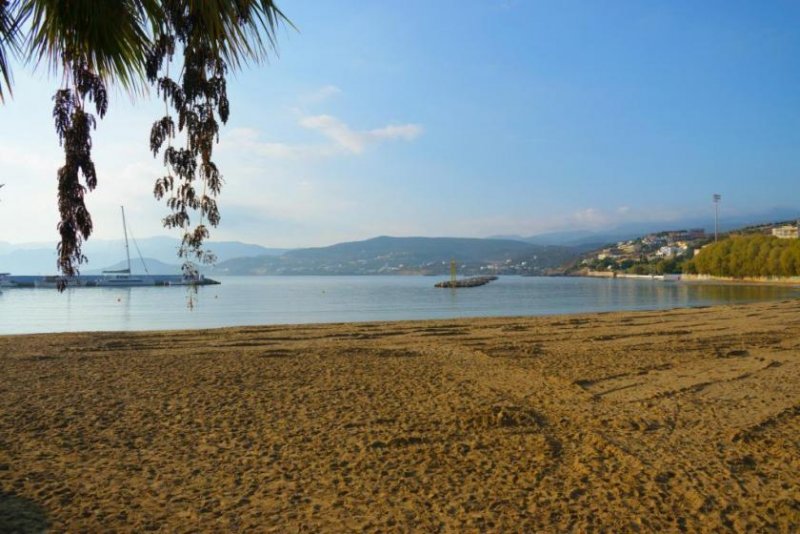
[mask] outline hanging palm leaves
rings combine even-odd
[[[219,122],[226,124],[229,116],[226,77],[230,62],[237,66],[243,58],[261,59],[267,50],[261,37],[263,29],[272,45],[275,25],[281,14],[270,1],[241,1],[235,2],[211,1],[201,3],[174,0],[162,2],[164,17],[146,59],[146,75],[165,102],[165,115],[155,122],[151,130],[150,147],[155,157],[163,149],[163,161],[168,173],[155,181],[154,194],[157,199],[167,198],[166,202],[172,213],[163,219],[164,227],[181,229],[182,237],[179,255],[186,260],[182,266],[186,275],[196,275],[195,262],[208,263],[214,261],[214,255],[203,247],[209,235],[208,225],[216,227],[221,219],[216,200],[222,186],[222,176],[212,158],[214,145],[219,139]],[[178,81],[170,77],[169,68],[176,52],[176,45],[182,53],[182,69]],[[179,149],[171,145],[177,134],[185,135],[185,146]],[[196,224],[192,224],[192,216],[197,217]],[[172,114],[177,117],[177,128]]]
[[[166,228],[180,228],[183,234],[179,255],[186,260],[183,267],[185,275],[196,275],[194,261],[207,264],[213,261],[213,254],[203,248],[203,243],[209,234],[206,223],[216,227],[220,219],[216,198],[221,189],[222,179],[216,164],[212,161],[213,147],[218,138],[219,128],[218,119],[224,123],[228,120],[228,106],[225,75],[227,66],[224,60],[214,55],[210,47],[202,43],[194,44],[190,43],[193,22],[184,12],[170,27],[180,29],[173,34],[162,35],[148,58],[148,79],[155,84],[167,107],[166,115],[154,123],[150,138],[150,147],[154,155],[158,154],[166,142],[163,157],[168,174],[156,180],[154,194],[157,200],[167,196],[167,205],[173,212],[162,220]],[[181,84],[169,77],[168,68],[173,56],[176,37],[184,50]],[[171,112],[177,116],[177,131],[185,134],[185,148],[175,148],[171,143],[177,133]],[[191,212],[198,214],[199,221],[192,227]]]
[[[286,19],[271,0],[70,0],[0,0],[0,102],[3,96],[3,86],[11,89],[7,50],[16,51],[24,37],[28,44],[26,59],[49,64],[52,70],[64,74],[65,84],[56,94],[53,114],[57,132],[65,154],[65,165],[58,170],[60,224],[59,222],[58,269],[64,277],[76,276],[84,259],[80,246],[92,233],[92,221],[84,201],[85,194],[97,186],[97,175],[91,158],[92,134],[97,118],[86,110],[86,101],[94,102],[96,115],[102,119],[107,109],[106,83],[113,81],[136,93],[145,81],[152,83],[167,105],[166,115],[152,126],[149,145],[155,156],[162,151],[167,174],[155,182],[155,197],[165,198],[171,213],[162,220],[166,228],[179,228],[183,234],[180,255],[188,261],[183,268],[191,271],[195,268],[189,260],[212,261],[213,255],[202,246],[209,233],[207,225],[214,227],[221,221],[216,201],[223,179],[212,158],[214,145],[218,140],[220,122],[226,124],[230,112],[226,89],[226,72],[250,60],[261,61],[274,46],[277,25]],[[177,78],[170,77],[169,66],[177,52],[180,56],[182,70]],[[186,139],[183,148],[171,145],[177,134]],[[20,34],[21,27],[29,29],[26,36]],[[66,277],[59,287],[66,286]]]
[[[96,170],[91,157],[91,132],[96,126],[96,117],[85,109],[86,100],[94,101],[96,112],[101,119],[105,115],[108,103],[106,88],[101,78],[92,72],[84,60],[71,61],[70,87],[58,90],[54,97],[55,104],[53,114],[57,133],[65,154],[65,164],[58,171],[58,205],[61,219],[58,228],[61,239],[58,245],[58,267],[63,276],[59,282],[59,289],[66,288],[67,278],[77,275],[79,265],[87,259],[81,252],[81,244],[92,233],[92,220],[84,201],[85,193],[94,189],[97,184]]]

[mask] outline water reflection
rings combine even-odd
[[[763,286],[724,284],[677,284],[680,290],[682,290],[687,296],[693,293],[694,297],[708,300],[719,301],[751,301],[774,300],[790,296],[797,291],[790,288],[775,286]]]

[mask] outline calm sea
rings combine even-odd
[[[673,282],[576,278],[503,277],[483,287],[455,290],[434,288],[437,277],[404,276],[298,277],[220,277],[221,285],[201,287],[193,297],[193,307],[188,306],[189,290],[183,287],[121,288],[89,288],[71,289],[61,294],[51,289],[4,289],[0,297],[0,334],[77,331],[175,329],[270,324],[369,321],[497,316],[527,316],[598,311],[656,309],[783,299],[800,295],[794,288],[712,285],[686,285]]]

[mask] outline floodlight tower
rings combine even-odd
[[[715,208],[715,221],[714,232],[715,244],[718,239],[718,225],[719,207],[719,203],[721,199],[721,195],[715,193],[712,197]]]

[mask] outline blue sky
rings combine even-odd
[[[300,30],[281,30],[279,57],[237,73],[228,83],[233,112],[215,154],[227,182],[220,199],[223,221],[213,237],[277,246],[322,245],[383,234],[484,236],[570,229],[604,229],[633,221],[668,221],[710,212],[710,194],[721,192],[727,213],[751,213],[781,207],[800,208],[800,2],[568,1],[549,2],[502,0],[377,2],[286,0],[279,4]],[[0,109],[0,182],[7,182],[0,196],[0,241],[55,241],[55,173],[61,156],[49,112],[58,79],[19,67],[15,69],[15,97]],[[89,198],[99,238],[119,236],[118,206],[125,203],[136,237],[168,233],[158,225],[165,210],[149,193],[162,168],[147,150],[148,129],[163,107],[149,98],[132,99],[116,90],[109,113],[94,135],[100,186]]]

